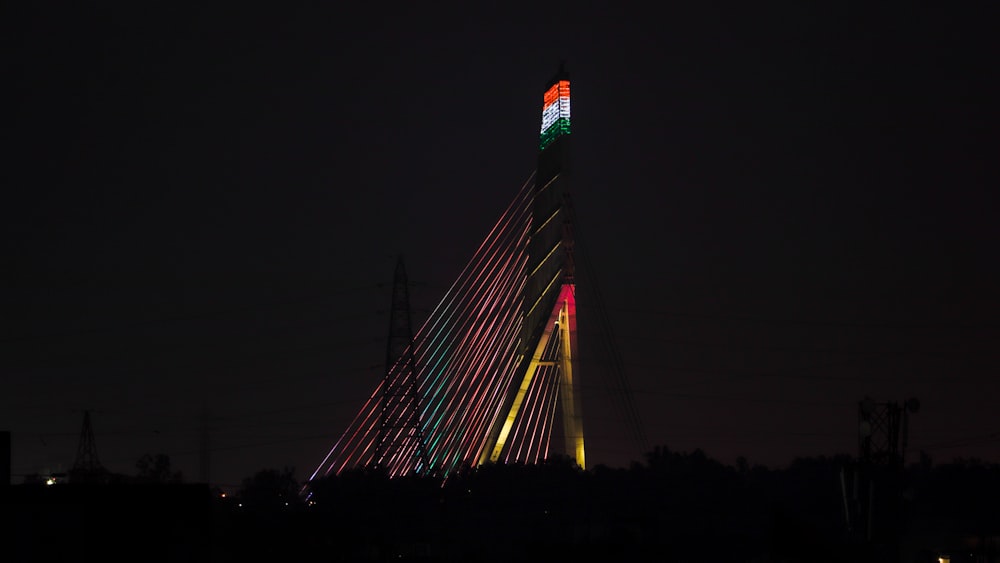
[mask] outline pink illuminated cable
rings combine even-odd
[[[532,175],[525,183],[432,313],[415,334],[411,350],[414,365],[398,364],[386,367],[391,388],[404,388],[417,378],[422,410],[417,415],[422,425],[427,457],[447,472],[462,462],[476,463],[485,448],[490,430],[502,415],[503,406],[513,387],[520,382],[515,376],[521,321],[521,303],[527,259],[526,249],[532,222],[531,209],[534,188]],[[382,433],[383,443],[396,445],[385,459],[373,460],[379,436],[380,421],[398,420],[411,415],[404,399],[380,404],[388,399],[379,396],[385,383],[381,383],[314,473],[312,479],[325,468],[327,474],[374,461],[386,467],[391,475],[401,475],[416,470],[418,440],[412,430]],[[529,405],[529,411],[535,420],[546,417],[544,413]]]

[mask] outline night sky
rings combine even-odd
[[[724,3],[598,4],[441,4],[243,3],[236,8],[145,1],[141,5],[13,3],[1,15],[5,93],[0,334],[0,429],[12,431],[14,475],[70,469],[74,461],[84,409],[91,409],[99,460],[112,471],[133,474],[140,455],[166,453],[189,481],[204,475],[199,451],[210,451],[210,481],[233,486],[260,469],[292,467],[301,480],[310,474],[382,376],[394,263],[404,255],[415,323],[432,309],[535,166],[543,87],[564,59],[571,76],[578,249],[593,265],[650,445],[779,467],[795,457],[857,452],[857,401],[920,399],[922,409],[910,419],[910,455],[923,448],[938,462],[969,455],[1000,463],[1000,281],[997,179],[995,14],[945,3],[929,9],[873,3]],[[620,466],[640,459],[583,364],[588,463]]]

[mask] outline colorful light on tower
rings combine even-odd
[[[570,84],[568,80],[560,80],[549,88],[544,95],[540,139],[540,150],[543,150],[559,137],[570,132]]]

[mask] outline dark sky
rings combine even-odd
[[[6,111],[4,165],[0,428],[12,431],[14,476],[67,469],[73,464],[84,409],[92,409],[98,454],[107,468],[129,474],[143,453],[167,453],[186,477],[197,480],[206,427],[212,481],[233,485],[262,468],[294,467],[300,479],[310,474],[382,375],[393,265],[404,254],[417,320],[439,299],[535,166],[542,88],[564,58],[572,79],[578,249],[593,264],[650,444],[779,467],[796,456],[856,453],[857,404],[865,395],[894,402],[917,396],[923,408],[911,420],[910,449],[925,448],[937,461],[972,455],[999,463],[1000,326],[994,13],[943,4],[926,9],[863,3],[742,2],[590,5],[390,3],[247,3],[235,8],[146,1],[139,6],[20,3],[2,13]],[[590,462],[621,466],[636,458],[592,381],[584,407]]]

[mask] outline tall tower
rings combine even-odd
[[[841,469],[841,483],[846,525],[850,539],[858,541],[870,553],[872,560],[900,561],[899,542],[903,529],[905,501],[903,495],[905,457],[909,415],[919,411],[920,403],[916,398],[909,399],[902,405],[894,401],[878,401],[868,397],[858,404],[858,441],[859,449],[857,461]]]
[[[108,477],[108,471],[103,467],[98,459],[95,440],[91,423],[90,411],[85,409],[76,458],[69,474],[70,482],[105,482]]]
[[[379,467],[392,476],[424,472],[427,467],[443,477],[459,469],[490,462],[531,464],[562,454],[586,469],[579,375],[573,213],[570,197],[571,172],[570,79],[563,66],[543,88],[537,164],[444,296],[411,338],[402,265],[398,267],[386,375],[318,466],[312,476],[338,474],[349,467]]]
[[[395,457],[415,459],[417,472],[425,472],[429,469],[426,453],[420,407],[418,372],[415,365],[408,285],[408,280],[401,255],[395,268],[384,378],[382,386],[380,417],[376,450],[373,461],[374,467],[384,467],[393,463]]]
[[[570,82],[568,73],[562,65],[544,89],[535,185],[533,193],[531,230],[527,250],[528,255],[527,272],[522,298],[521,345],[523,379],[510,401],[506,416],[491,436],[492,447],[485,450],[482,461],[496,461],[502,454],[525,397],[535,378],[541,375],[551,378],[559,393],[558,409],[561,413],[565,454],[574,459],[580,467],[586,468],[577,350],[575,271],[573,256],[574,241],[570,189],[572,172],[571,165]]]

